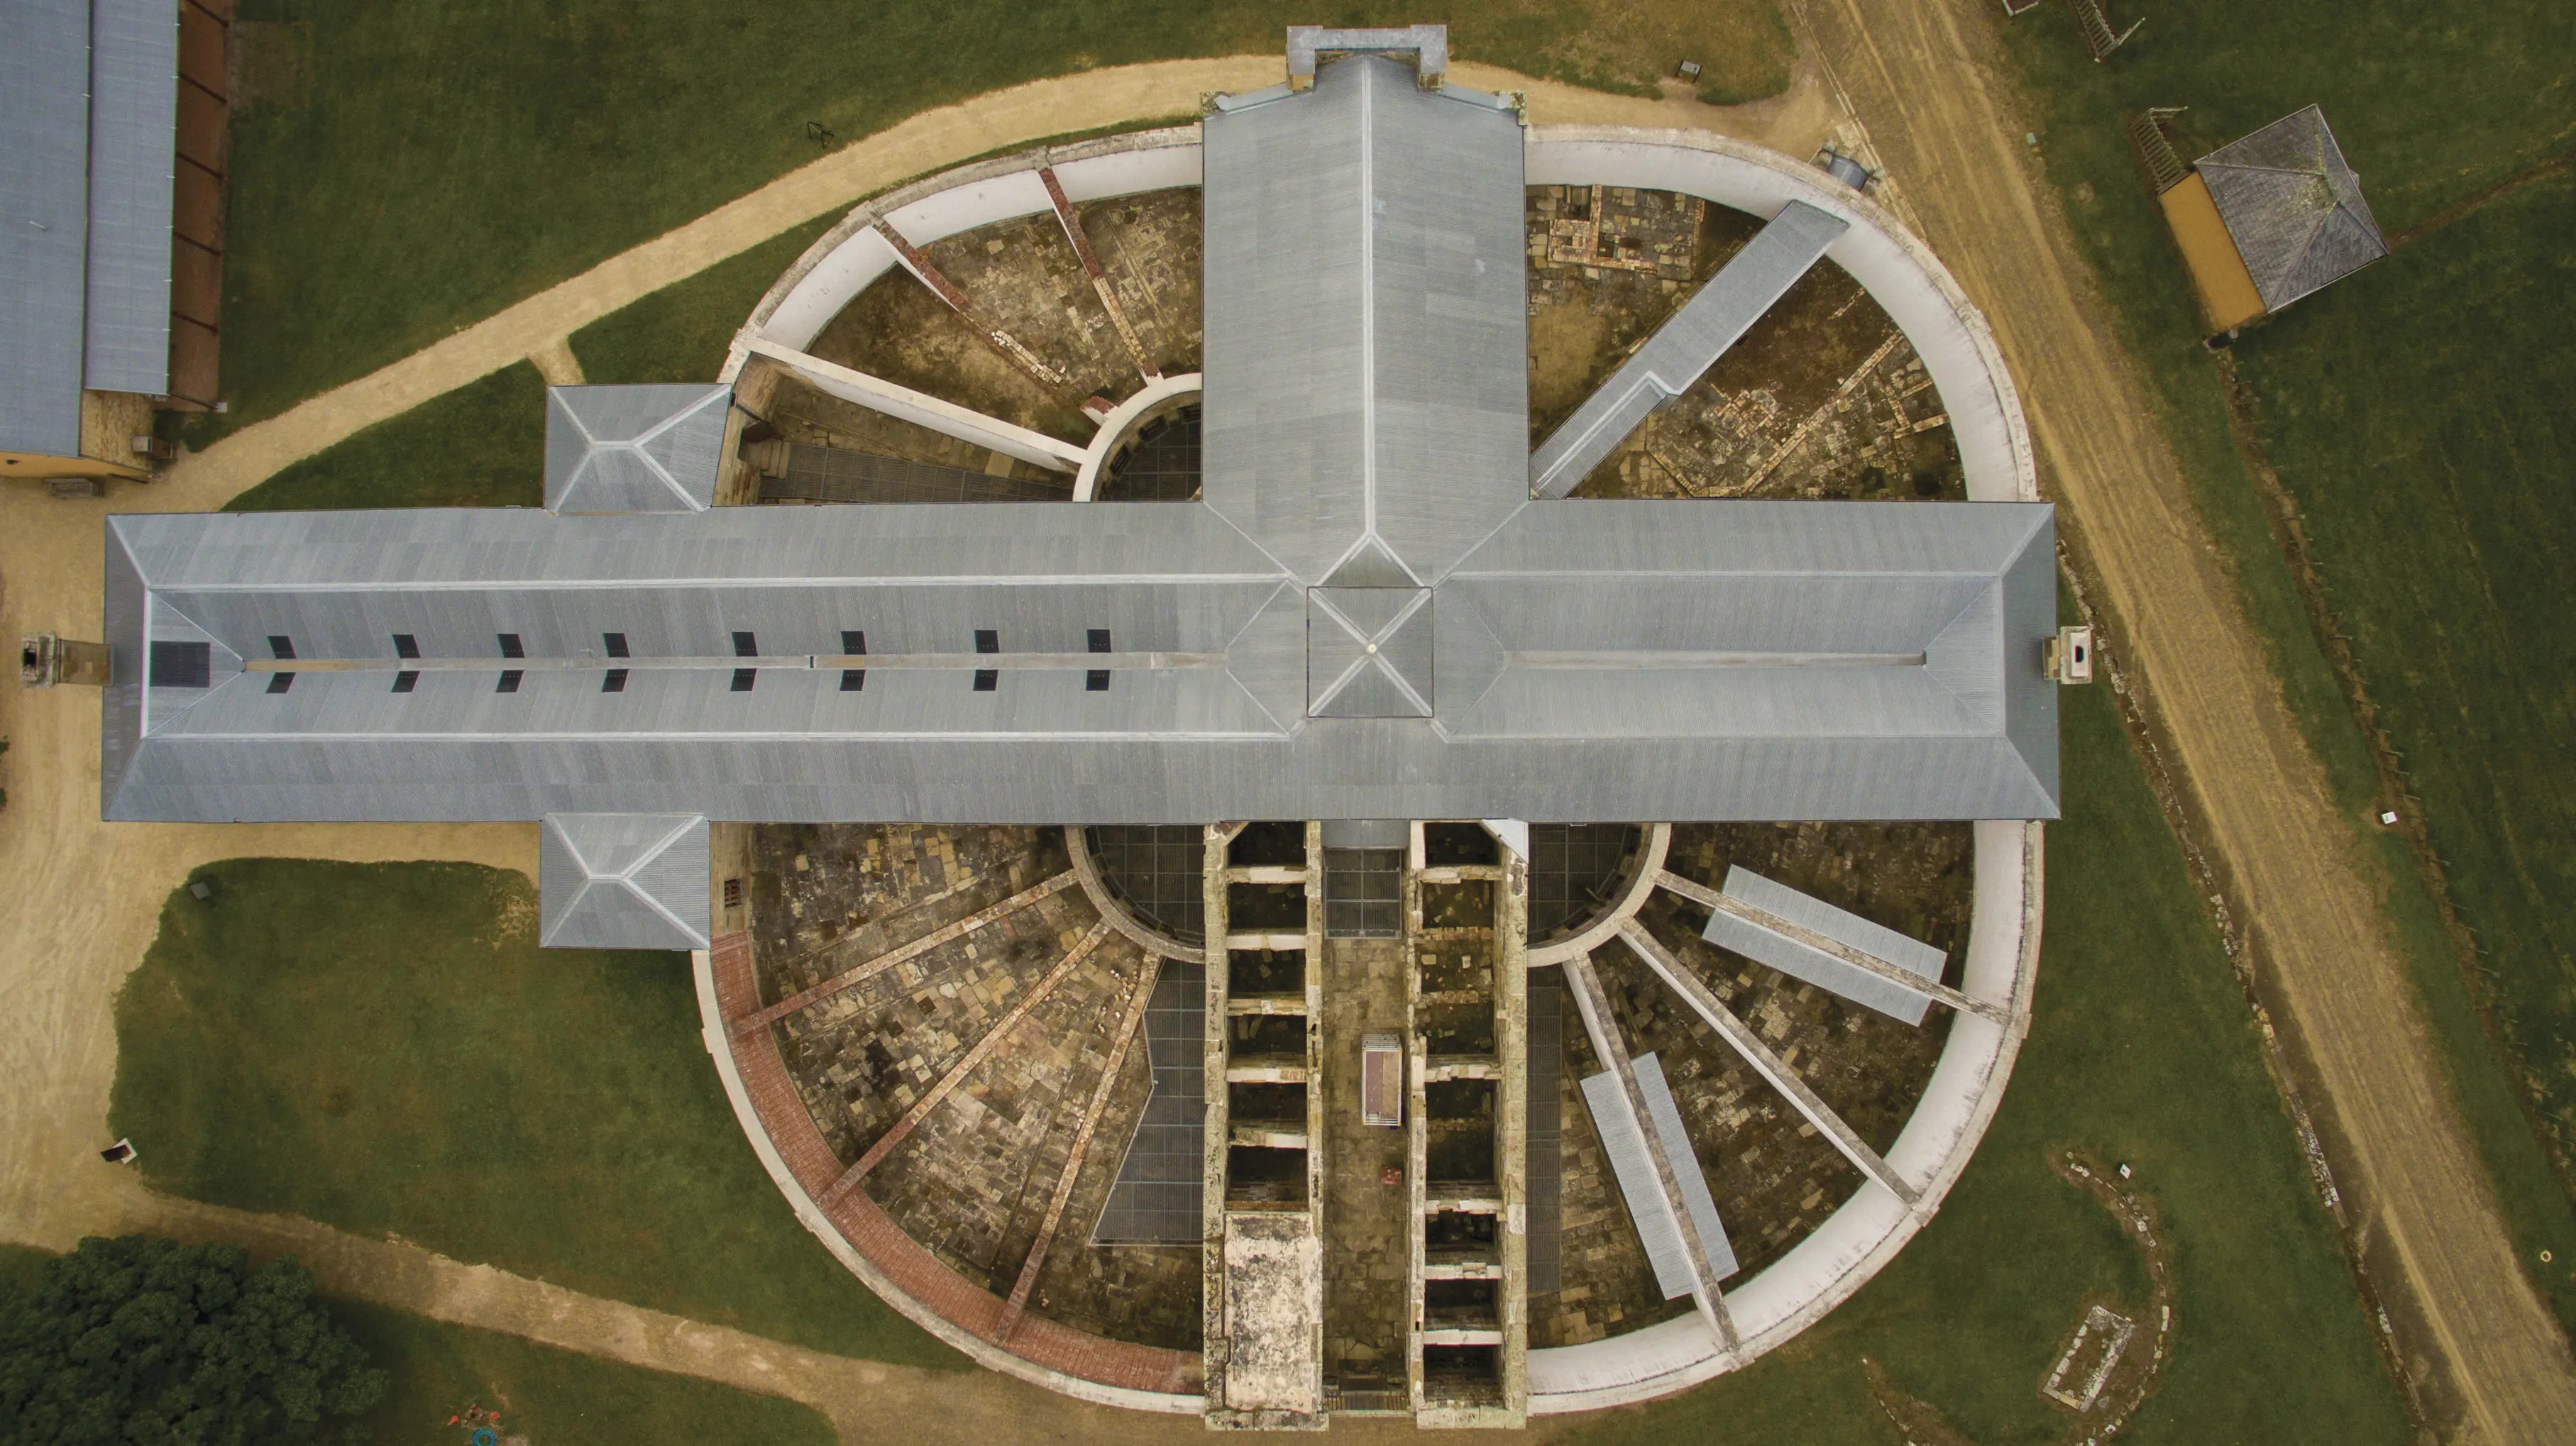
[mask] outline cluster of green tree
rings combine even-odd
[[[0,1300],[0,1442],[10,1446],[109,1446],[114,1443],[232,1446],[364,1440],[354,1421],[383,1397],[389,1381],[346,1330],[312,1299],[313,1277],[289,1255],[254,1271],[240,1248],[189,1244],[139,1236],[84,1239],[76,1251],[46,1264],[34,1288]]]

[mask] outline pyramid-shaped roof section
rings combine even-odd
[[[2358,177],[2345,160],[2318,107],[2310,106],[2203,157],[2195,164],[2267,310],[2275,311],[2386,255],[2388,247],[2362,195]]]
[[[707,948],[712,915],[708,893],[711,854],[707,819],[695,813],[547,814],[540,831],[540,944],[547,947],[690,949]]]
[[[547,510],[578,513],[698,512],[713,505],[731,394],[727,384],[549,387],[544,477]]]

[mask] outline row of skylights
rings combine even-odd
[[[203,660],[206,645],[196,644],[188,659],[198,664],[193,671],[173,653],[169,672],[177,686],[207,686]],[[499,655],[506,660],[523,660],[526,656],[521,634],[496,633]],[[391,636],[397,659],[417,660],[422,657],[416,634],[396,633]],[[731,637],[736,658],[760,657],[754,631],[733,631]],[[612,659],[632,657],[624,632],[602,633],[604,653]],[[729,692],[754,692],[758,668],[740,666],[732,671]],[[843,656],[866,656],[867,650],[864,630],[841,631]],[[600,690],[604,693],[623,693],[630,677],[629,668],[606,669]],[[1110,629],[1087,629],[1087,651],[1096,655],[1113,652]],[[275,660],[292,661],[298,656],[291,638],[285,635],[269,635],[267,640]],[[980,654],[1000,653],[998,629],[974,630],[975,651]],[[973,692],[998,691],[999,669],[980,669],[973,672]],[[525,671],[507,668],[500,673],[495,692],[507,694],[519,691]],[[416,690],[420,673],[416,670],[397,671],[390,691],[406,695]],[[1110,690],[1110,669],[1086,670],[1085,691],[1102,692]],[[840,692],[856,692],[864,690],[865,669],[842,669]],[[290,670],[272,673],[266,692],[281,695],[290,691],[296,674]],[[157,682],[165,671],[157,662],[153,674]]]

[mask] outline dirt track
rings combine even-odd
[[[2576,1434],[2576,1373],[2563,1336],[2519,1270],[2490,1186],[2455,1108],[2378,906],[2378,876],[2295,726],[2138,382],[2098,318],[2105,314],[2059,214],[2024,154],[1993,44],[1994,8],[1983,0],[1805,0],[1825,60],[1848,93],[1931,243],[1992,321],[2031,418],[2045,491],[2060,501],[2119,627],[2114,639],[2170,736],[2190,806],[2238,894],[2265,981],[2323,1093],[2340,1172],[2382,1260],[2404,1279],[2381,1281],[2423,1329],[2415,1348],[2438,1357],[2433,1402],[2454,1401],[2461,1419],[2444,1434],[2488,1443],[2561,1442]]]

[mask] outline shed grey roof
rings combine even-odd
[[[83,385],[104,390],[159,394],[168,388],[179,32],[177,8],[170,0],[93,0],[91,20],[86,351]]]
[[[1663,1147],[1715,1279],[1723,1280],[1741,1269],[1722,1226],[1696,1150],[1689,1139],[1656,1053],[1635,1056],[1631,1066],[1649,1111],[1643,1123],[1616,1102],[1622,1088],[1615,1074],[1606,1071],[1581,1080],[1581,1089],[1639,1239],[1666,1300],[1691,1295],[1696,1278],[1673,1211],[1648,1154],[1640,1125],[1650,1123]]]
[[[1657,406],[1687,390],[1809,271],[1849,223],[1803,202],[1791,201],[1705,284],[1529,457],[1529,489],[1535,497],[1560,498],[1569,495]]]
[[[12,0],[6,45],[0,45],[0,450],[73,457],[79,454],[82,387],[158,394],[166,390],[177,68],[176,7],[150,0]]]
[[[1702,934],[1708,941],[1909,1024],[1921,1025],[1931,998],[1781,932],[1724,910],[1714,911]],[[1946,960],[1943,951],[1734,865],[1725,880],[1724,894],[1786,922],[1938,983]]]
[[[2267,310],[2274,311],[2386,255],[2388,248],[2363,197],[2358,178],[2346,162],[2318,107],[2312,104],[2194,162]]]
[[[1419,91],[1402,66],[1360,57],[1326,67],[1315,90],[1239,106],[1208,121],[1207,502],[718,509],[692,515],[564,515],[512,510],[120,516],[108,520],[108,625],[119,672],[106,700],[103,808],[112,819],[527,819],[573,813],[693,813],[728,819],[1167,823],[1246,818],[1826,819],[2055,817],[2058,777],[2054,695],[2041,655],[2056,627],[2052,511],[2044,504],[1534,501],[1528,498],[1518,135],[1510,115],[1473,98]],[[206,645],[208,688],[145,680],[140,661],[157,641]]]
[[[712,911],[708,893],[711,859],[708,821],[696,814],[552,814],[544,818],[540,831],[540,944],[549,947],[694,949],[708,947]]]
[[[712,506],[731,399],[730,385],[553,386],[547,389],[545,496],[548,511],[581,513],[697,512]]]
[[[0,48],[0,215],[0,450],[76,456],[79,447],[87,216],[89,6],[82,0],[14,0],[7,42]]]

